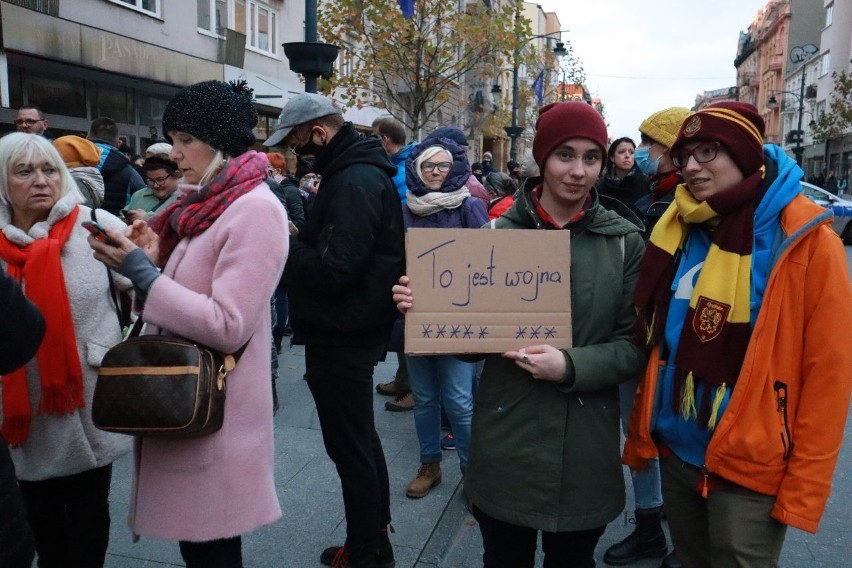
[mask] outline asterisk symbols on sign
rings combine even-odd
[[[451,328],[450,337],[453,338],[458,338],[461,331],[460,326],[456,325],[452,325]]]
[[[527,327],[523,327],[519,326],[516,332],[516,339],[522,339],[526,337],[526,335]]]
[[[539,333],[542,326],[538,326],[534,327],[531,327],[530,332],[530,336],[529,334],[530,339],[538,339],[539,337]]]
[[[484,339],[488,335],[487,326],[485,327],[480,326],[478,336],[479,339]]]
[[[446,329],[446,325],[437,324],[437,329],[436,338],[441,338],[445,337]]]
[[[552,338],[556,337],[556,328],[554,327],[548,327],[550,328],[545,328],[545,338]]]
[[[431,338],[432,331],[432,327],[431,324],[423,324],[422,327],[422,337],[427,338]]]
[[[463,336],[466,339],[471,338],[473,333],[471,329],[472,325],[464,325],[464,329]]]

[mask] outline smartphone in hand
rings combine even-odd
[[[83,228],[87,229],[96,239],[110,246],[118,246],[107,234],[103,227],[97,223],[92,221],[83,221],[81,224]]]

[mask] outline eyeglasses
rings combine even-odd
[[[452,166],[452,162],[442,162],[438,163],[430,162],[423,162],[420,167],[424,171],[431,173],[437,169],[439,172],[444,173],[449,172]]]
[[[719,142],[709,142],[705,143],[701,143],[691,150],[681,149],[671,154],[672,163],[676,168],[681,169],[686,167],[690,157],[694,157],[697,163],[701,164],[710,162],[716,158],[721,145]]]
[[[154,187],[159,185],[163,185],[171,176],[164,176],[157,178],[146,178],[147,185],[150,187]]]
[[[33,126],[37,123],[42,121],[45,119],[17,119],[13,122],[18,126],[24,126],[24,125],[29,127]]]

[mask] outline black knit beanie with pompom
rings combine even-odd
[[[194,84],[179,91],[168,104],[163,114],[163,130],[171,143],[170,133],[174,131],[185,132],[205,142],[215,149],[223,151],[228,156],[238,156],[253,146],[256,140],[253,131],[259,118],[253,103],[252,91],[244,81],[234,82],[224,82],[212,80]]]

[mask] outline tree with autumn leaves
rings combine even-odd
[[[852,74],[845,71],[833,72],[834,87],[827,110],[817,117],[813,126],[814,139],[818,142],[825,142],[827,146],[834,139],[844,137],[852,126]],[[828,153],[828,148],[826,148],[826,156]]]
[[[465,84],[477,79],[491,85],[495,76],[508,65],[515,50],[525,46],[532,34],[528,20],[515,18],[517,5],[511,1],[488,9],[480,2],[470,3],[461,11],[457,2],[442,0],[415,0],[414,16],[405,20],[395,0],[324,0],[319,7],[320,34],[326,42],[340,44],[346,61],[346,72],[331,77],[323,86],[324,90],[333,91],[349,105],[372,104],[383,106],[412,131],[417,132],[450,101],[466,106],[462,98]],[[537,56],[528,50],[523,51],[528,59]]]

